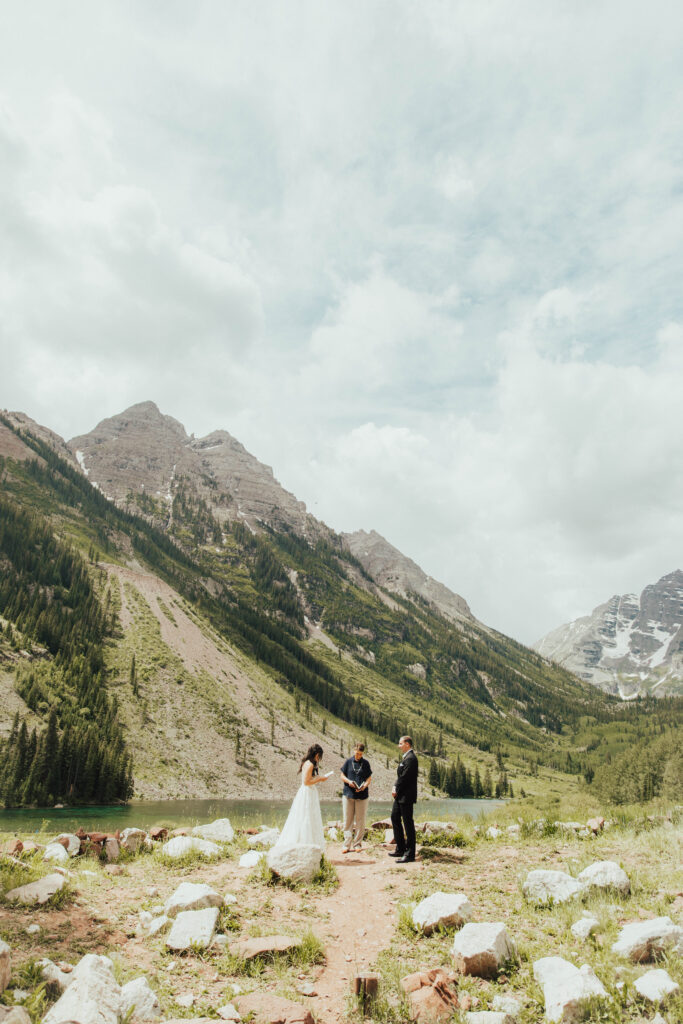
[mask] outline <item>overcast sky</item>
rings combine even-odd
[[[137,401],[151,399],[197,435],[227,428],[320,518],[338,530],[375,529],[467,600],[478,618],[528,643],[618,592],[636,590],[683,565],[683,8],[678,1],[412,2],[369,0],[32,2],[0,2],[0,407],[20,409],[69,439]]]

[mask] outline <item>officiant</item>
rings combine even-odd
[[[341,853],[347,853],[351,850],[361,848],[364,835],[369,786],[372,775],[371,766],[364,756],[365,746],[361,741],[354,746],[354,754],[343,763],[341,770],[341,777],[344,784],[343,790],[344,820],[344,844]]]

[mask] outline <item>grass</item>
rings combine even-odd
[[[220,973],[233,977],[259,977],[271,966],[278,965],[301,970],[324,962],[325,957],[323,944],[310,928],[301,934],[299,944],[286,951],[263,954],[246,959],[228,951],[223,954],[217,965]]]

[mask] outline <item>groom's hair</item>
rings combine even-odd
[[[365,751],[365,746],[363,742],[356,742],[354,746],[354,750],[359,750],[363,752]]]
[[[411,737],[407,735],[405,735],[401,738],[403,742],[407,742],[410,746],[412,749],[413,745],[413,741]]]

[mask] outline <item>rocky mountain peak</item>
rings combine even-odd
[[[353,533],[341,534],[347,548],[361,563],[367,572],[382,586],[391,592],[406,596],[411,592],[416,593],[432,603],[443,614],[453,621],[474,620],[473,615],[465,599],[428,575],[412,560],[403,554],[376,531],[359,530]]]
[[[659,696],[683,691],[683,571],[676,570],[644,588],[640,596],[633,594],[615,595],[587,615],[554,630],[533,646],[543,655],[556,661],[585,679],[608,691],[629,699],[647,691]]]

